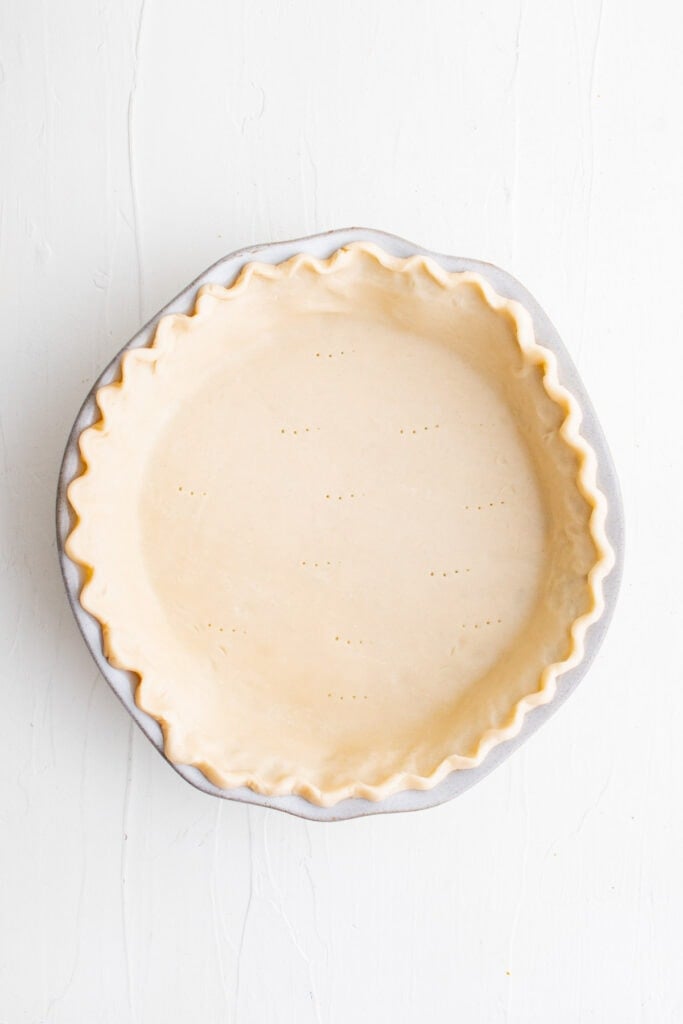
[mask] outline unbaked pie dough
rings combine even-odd
[[[111,664],[138,674],[137,704],[162,724],[169,760],[198,767],[219,787],[248,786],[263,794],[297,793],[322,806],[353,795],[375,800],[402,789],[434,787],[450,770],[477,765],[494,745],[518,732],[526,711],[553,698],[557,677],[581,660],[586,629],[602,611],[602,581],[613,558],[604,533],[605,500],[595,486],[595,456],[579,434],[580,409],[558,382],[554,355],[535,343],[531,317],[518,303],[502,299],[478,274],[446,272],[428,258],[397,259],[369,244],[353,244],[323,261],[302,254],[279,265],[249,264],[232,287],[204,286],[192,315],[165,316],[151,345],[124,353],[121,380],[96,393],[101,419],[79,438],[84,468],[68,489],[76,520],[66,551],[86,571],[80,602],[101,624],[105,653]]]

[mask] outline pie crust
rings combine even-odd
[[[518,303],[500,297],[480,274],[447,272],[426,256],[397,259],[369,243],[342,247],[326,261],[301,254],[278,265],[249,263],[231,287],[201,287],[193,315],[166,315],[149,346],[124,352],[120,380],[97,390],[100,420],[79,436],[83,470],[67,489],[76,518],[65,551],[85,572],[80,604],[101,623],[104,654],[112,665],[137,674],[136,703],[162,725],[166,755],[173,763],[195,765],[220,788],[247,786],[264,795],[295,793],[326,807],[350,796],[378,800],[403,789],[431,789],[451,771],[479,764],[494,746],[519,732],[526,712],[553,699],[558,677],[582,660],[586,630],[603,612],[602,583],[614,560],[604,529],[607,502],[596,486],[596,457],[579,432],[581,409],[558,381],[554,353],[536,343],[530,314]]]

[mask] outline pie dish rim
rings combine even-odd
[[[559,686],[553,681],[541,704],[535,693],[517,703],[518,712],[516,725],[497,730],[477,766],[450,769],[450,757],[439,766],[442,779],[434,781],[434,775],[409,782],[426,788],[408,788],[386,795],[387,785],[376,787],[372,801],[355,795],[327,805],[290,793],[279,795],[263,794],[245,786],[226,788],[213,784],[198,768],[166,761],[187,781],[206,792],[225,798],[273,807],[316,820],[335,820],[367,814],[432,806],[451,798],[481,779],[517,747],[563,702],[586,672],[596,652],[612,612],[621,571],[623,523],[616,476],[593,409],[559,336],[535,301],[515,279],[497,267],[474,260],[438,255],[397,237],[368,229],[347,229],[241,250],[221,259],[191,283],[141,329],[115,357],[91,389],[72,428],[60,472],[57,507],[57,527],[60,562],[69,599],[81,632],[102,673],[142,730],[165,758],[163,736],[159,723],[136,704],[134,694],[138,675],[115,668],[104,658],[99,623],[79,603],[84,570],[66,555],[65,544],[77,519],[65,494],[69,484],[82,473],[77,443],[82,432],[101,418],[94,398],[99,388],[118,379],[121,360],[128,350],[150,345],[159,320],[170,313],[185,313],[193,311],[198,289],[208,282],[230,287],[247,263],[279,264],[302,253],[324,261],[346,245],[359,242],[377,246],[391,258],[426,257],[448,273],[472,272],[482,277],[495,295],[522,305],[533,321],[534,344],[552,353],[559,366],[560,389],[572,416],[579,415],[581,442],[576,422],[571,446],[595,456],[595,488],[587,487],[599,506],[607,500],[609,527],[601,520],[596,538],[605,544],[596,593],[603,601],[582,630],[578,647],[579,663],[562,674]],[[605,550],[615,556],[611,567]]]

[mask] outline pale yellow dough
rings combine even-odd
[[[220,787],[247,785],[266,795],[295,792],[326,806],[351,795],[376,799],[405,788],[430,788],[453,769],[477,764],[494,744],[518,731],[526,710],[553,698],[556,676],[581,660],[585,629],[602,611],[601,582],[612,561],[604,530],[605,502],[595,485],[595,456],[578,434],[579,409],[557,380],[554,355],[535,343],[530,315],[474,274],[448,274],[427,258],[396,259],[370,245],[357,243],[322,262],[302,255],[278,266],[249,264],[231,288],[204,287],[192,316],[168,316],[160,322],[152,346],[124,354],[121,382],[100,389],[96,398],[103,418],[79,439],[85,468],[68,490],[78,521],[67,543],[67,553],[87,570],[80,602],[100,621],[109,662],[139,674],[136,702],[163,725],[168,758],[198,767]]]

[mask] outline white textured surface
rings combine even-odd
[[[683,1020],[681,818],[683,688],[676,642],[683,628],[680,397],[680,239],[683,234],[680,15],[674,2],[472,3],[343,2],[113,2],[5,0],[0,10],[0,225],[2,490],[0,639],[3,709],[0,724],[0,1019],[3,1024],[121,1022],[345,1022],[351,1020],[657,1024]],[[590,389],[621,472],[629,527],[625,584],[613,628],[591,673],[565,708],[513,759],[457,802],[417,815],[324,826],[209,799],[181,782],[134,728],[90,662],[62,593],[53,541],[53,492],[63,440],[89,382],[136,327],[202,268],[231,248],[355,222],[384,227],[432,248],[490,259],[518,275],[553,316]]]

